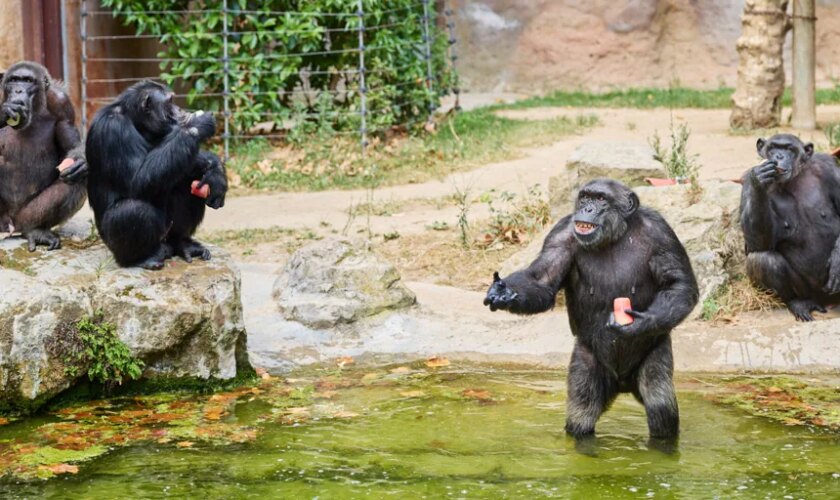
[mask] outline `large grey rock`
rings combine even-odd
[[[549,195],[553,216],[568,212],[575,194],[581,186],[592,179],[601,178],[611,178],[622,182],[632,187],[645,185],[645,177],[665,177],[663,164],[656,159],[654,150],[647,144],[632,142],[613,142],[597,141],[580,144],[570,156],[563,171],[549,180]]]
[[[399,274],[391,264],[374,254],[366,242],[339,238],[332,238],[309,244],[293,254],[274,284],[273,295],[282,314],[289,320],[296,321],[313,328],[328,328],[343,323],[349,323],[388,310],[410,306],[416,302],[415,295],[401,283]]]
[[[658,187],[638,187],[633,189],[639,196],[642,205],[659,211],[672,227],[689,254],[700,289],[700,300],[694,315],[699,314],[704,300],[715,293],[735,275],[744,273],[744,244],[743,235],[738,224],[738,214],[741,186],[732,182],[711,181],[702,183],[703,192],[696,204],[689,203],[689,185]],[[526,266],[536,258],[549,231],[549,226],[522,251],[510,257],[499,269],[502,276]],[[568,213],[568,208],[561,215]]]
[[[117,334],[135,356],[146,362],[143,377],[188,377],[228,379],[237,375],[237,367],[248,367],[240,292],[240,274],[231,264],[229,255],[214,247],[212,261],[188,264],[176,259],[163,270],[154,272],[133,268],[123,269],[116,266],[108,250],[100,243],[90,245],[66,236],[62,250],[27,252],[21,238],[0,240],[0,406],[33,407],[71,386],[87,372],[70,353],[79,348],[80,340],[76,326],[79,320],[101,310],[104,321],[115,324]]]

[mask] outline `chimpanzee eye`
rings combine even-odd
[[[597,198],[598,201],[605,201],[605,197],[602,195],[598,195]]]

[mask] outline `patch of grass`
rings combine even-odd
[[[825,126],[824,131],[830,149],[835,149],[840,147],[840,123],[831,123]]]
[[[807,384],[794,378],[785,376],[774,376],[770,377],[735,377],[724,380],[724,391],[711,395],[711,399],[718,403],[734,406],[751,414],[768,418],[789,425],[806,425],[818,427],[836,432],[840,431],[840,388],[811,383]]]
[[[724,109],[731,108],[731,99],[734,89],[725,87],[711,90],[704,90],[676,87],[674,88],[642,88],[619,90],[600,93],[594,93],[582,91],[555,91],[544,96],[528,98],[514,103],[495,106],[494,109],[521,109],[552,106],[594,108],[634,108],[643,109],[666,108]],[[816,89],[816,104],[829,104],[840,103],[840,86],[827,89]],[[792,94],[790,89],[786,89],[783,95],[782,106],[790,106],[792,102]]]
[[[653,137],[648,140],[654,151],[656,159],[663,163],[666,172],[670,178],[681,179],[696,180],[698,174],[699,166],[697,162],[697,155],[689,155],[687,145],[692,132],[684,122],[675,128],[672,122],[670,128],[671,145],[668,149],[661,144],[661,139],[657,131],[654,133]]]
[[[357,139],[351,136],[329,137],[314,137],[301,148],[273,146],[265,139],[254,139],[234,148],[228,167],[232,185],[256,190],[285,190],[289,191],[369,188],[439,179],[454,172],[467,170],[488,163],[517,157],[523,148],[548,144],[564,136],[581,132],[598,124],[597,115],[582,115],[574,118],[564,117],[547,120],[517,120],[498,116],[488,107],[441,117],[436,124],[436,132],[428,133],[423,127],[404,131],[395,131],[387,138],[373,138],[363,160]]]
[[[478,200],[487,203],[491,214],[491,218],[486,231],[477,242],[478,246],[488,247],[503,244],[524,244],[530,241],[531,237],[546,226],[550,220],[550,204],[538,184],[528,188],[527,192],[521,198],[517,198],[515,194],[508,192],[503,192],[496,195],[495,190],[483,194]]]

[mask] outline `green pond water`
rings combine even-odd
[[[564,434],[564,381],[562,372],[443,368],[446,372],[417,368],[367,371],[353,376],[312,374],[262,384],[263,390],[206,404],[227,404],[225,412],[204,405],[199,417],[149,424],[160,442],[144,438],[134,444],[110,445],[99,456],[77,463],[78,474],[64,474],[47,479],[6,476],[0,480],[0,498],[444,498],[840,498],[840,435],[801,427],[789,427],[709,402],[699,392],[679,392],[683,432],[676,452],[671,454],[649,447],[643,408],[629,396],[622,396],[600,420],[597,439],[581,451]],[[177,407],[169,395],[160,401],[133,399],[89,405],[77,411],[83,416],[54,415],[32,418],[0,427],[0,451],[43,436],[45,427],[62,432],[81,431],[71,425],[80,418],[119,421],[119,410],[153,419]],[[183,429],[202,418],[249,431],[252,438],[240,443],[196,439],[177,441],[189,433]],[[127,427],[118,427],[117,433],[141,435]],[[142,407],[158,413],[149,417]]]

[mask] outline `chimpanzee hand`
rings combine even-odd
[[[645,312],[635,311],[631,309],[625,309],[625,313],[634,318],[634,322],[626,325],[621,325],[616,322],[614,313],[611,312],[606,327],[615,332],[624,335],[636,335],[644,333],[651,329],[651,326],[653,318],[649,313]]]
[[[488,305],[492,312],[498,309],[509,310],[515,305],[518,294],[508,286],[500,277],[498,272],[494,272],[493,283],[490,287],[484,300],[484,305]]]
[[[88,170],[88,166],[85,159],[77,159],[68,167],[61,170],[59,178],[65,183],[70,184],[76,184],[83,181],[87,178]]]
[[[5,127],[10,119],[14,119],[19,123],[26,123],[28,116],[28,108],[23,104],[18,103],[4,102],[0,108],[0,128]],[[18,124],[12,127],[17,128]]]
[[[778,176],[778,173],[776,169],[777,165],[775,161],[767,160],[762,163],[751,170],[751,175],[754,182],[758,183],[759,186],[766,187],[775,181]]]
[[[200,142],[201,142],[215,135],[216,130],[215,119],[212,114],[201,111],[197,111],[186,116],[184,125],[188,133],[196,138]]]
[[[213,209],[218,209],[224,206],[225,198],[227,190],[227,182],[223,172],[218,170],[210,170],[205,173],[200,180],[197,188],[200,189],[205,185],[209,185],[209,195],[205,201],[205,205]]]

